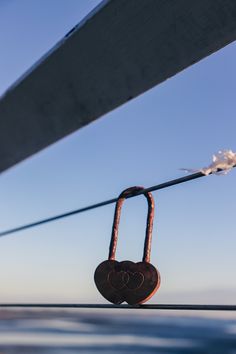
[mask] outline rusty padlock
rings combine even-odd
[[[144,245],[143,261],[136,263],[129,261],[125,261],[119,262],[115,260],[115,255],[118,237],[118,229],[122,205],[124,201],[127,197],[144,189],[143,187],[132,187],[123,191],[120,195],[116,204],[110,245],[109,256],[108,260],[101,263],[96,269],[94,276],[95,283],[100,293],[109,301],[115,304],[120,304],[125,301],[131,305],[135,305],[143,303],[150,299],[158,289],[160,285],[160,274],[156,268],[150,263],[150,255],[152,234],[154,213],[154,201],[151,193],[149,192],[144,193],[145,196],[148,202],[148,210],[146,230],[146,235]]]

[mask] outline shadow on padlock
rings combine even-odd
[[[130,305],[134,305],[141,304],[149,300],[153,296],[160,286],[160,274],[156,268],[150,263],[150,256],[153,224],[154,212],[154,202],[152,194],[149,192],[144,193],[145,196],[148,202],[148,210],[145,240],[143,258],[142,262],[135,263],[130,261],[125,261],[119,262],[115,260],[115,255],[118,237],[118,229],[120,218],[121,210],[124,200],[128,197],[144,189],[143,187],[130,187],[121,193],[116,204],[110,246],[109,255],[108,259],[100,264],[96,269],[94,276],[95,283],[100,293],[109,301],[115,304],[120,304],[126,301]]]

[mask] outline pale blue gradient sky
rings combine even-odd
[[[132,185],[150,186],[183,175],[180,167],[201,167],[210,163],[212,153],[224,148],[236,149],[235,133],[236,129],[235,111],[236,73],[235,67],[236,45],[232,44],[132,101],[6,172],[0,176],[0,226],[1,230],[110,198],[115,196],[123,189]],[[235,209],[236,205],[235,170],[223,177],[212,176],[167,189],[154,194],[157,207],[152,250],[152,263],[158,267],[162,275],[162,287],[152,301],[185,301],[230,302],[236,291],[236,257]],[[0,239],[0,301],[52,301],[103,302],[93,283],[93,273],[98,263],[107,258],[114,207],[112,205]],[[93,0],[0,0],[0,95],[90,11],[100,2]],[[146,212],[145,200],[141,197],[126,202],[121,222],[117,259],[141,260]]]

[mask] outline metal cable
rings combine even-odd
[[[84,212],[97,208],[112,204],[117,202],[118,198],[113,198],[108,200],[94,204],[89,206],[74,210],[61,214],[40,220],[27,224],[17,227],[0,232],[0,237],[12,234],[21,231],[31,228],[67,217]],[[127,197],[127,198],[131,198],[149,192],[151,192],[170,187],[175,185],[184,183],[202,177],[207,176],[201,172],[198,172],[193,174],[183,177],[165,182],[142,190]]]
[[[174,310],[207,311],[236,311],[236,305],[217,305],[183,304],[150,304],[130,306],[131,305],[122,305],[100,304],[69,304],[57,303],[59,304],[51,303],[8,303],[0,304],[0,308],[59,308],[64,308],[71,309],[69,308],[88,309],[125,309],[148,310]]]

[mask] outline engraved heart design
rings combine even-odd
[[[131,290],[137,289],[142,286],[142,285],[144,281],[144,276],[142,273],[138,272],[133,273],[129,272],[122,271],[118,272],[112,271],[108,274],[108,281],[110,282],[111,286],[117,290],[120,290],[124,288],[133,289]]]
[[[140,304],[148,300],[156,292],[160,285],[160,275],[156,268],[151,264],[147,262],[140,262],[136,263],[128,261],[119,262],[114,260],[109,260],[101,263],[96,269],[94,277],[95,283],[100,293],[109,301],[115,304],[120,304],[125,301],[131,305]]]
[[[129,276],[127,272],[122,271],[118,272],[112,271],[108,274],[108,281],[114,289],[119,290],[120,290],[126,286],[129,281]]]
[[[137,289],[141,287],[144,281],[144,277],[143,273],[139,272],[135,272],[135,273],[128,272],[127,274],[129,275],[129,280],[127,284],[126,285],[129,289],[133,290]]]

